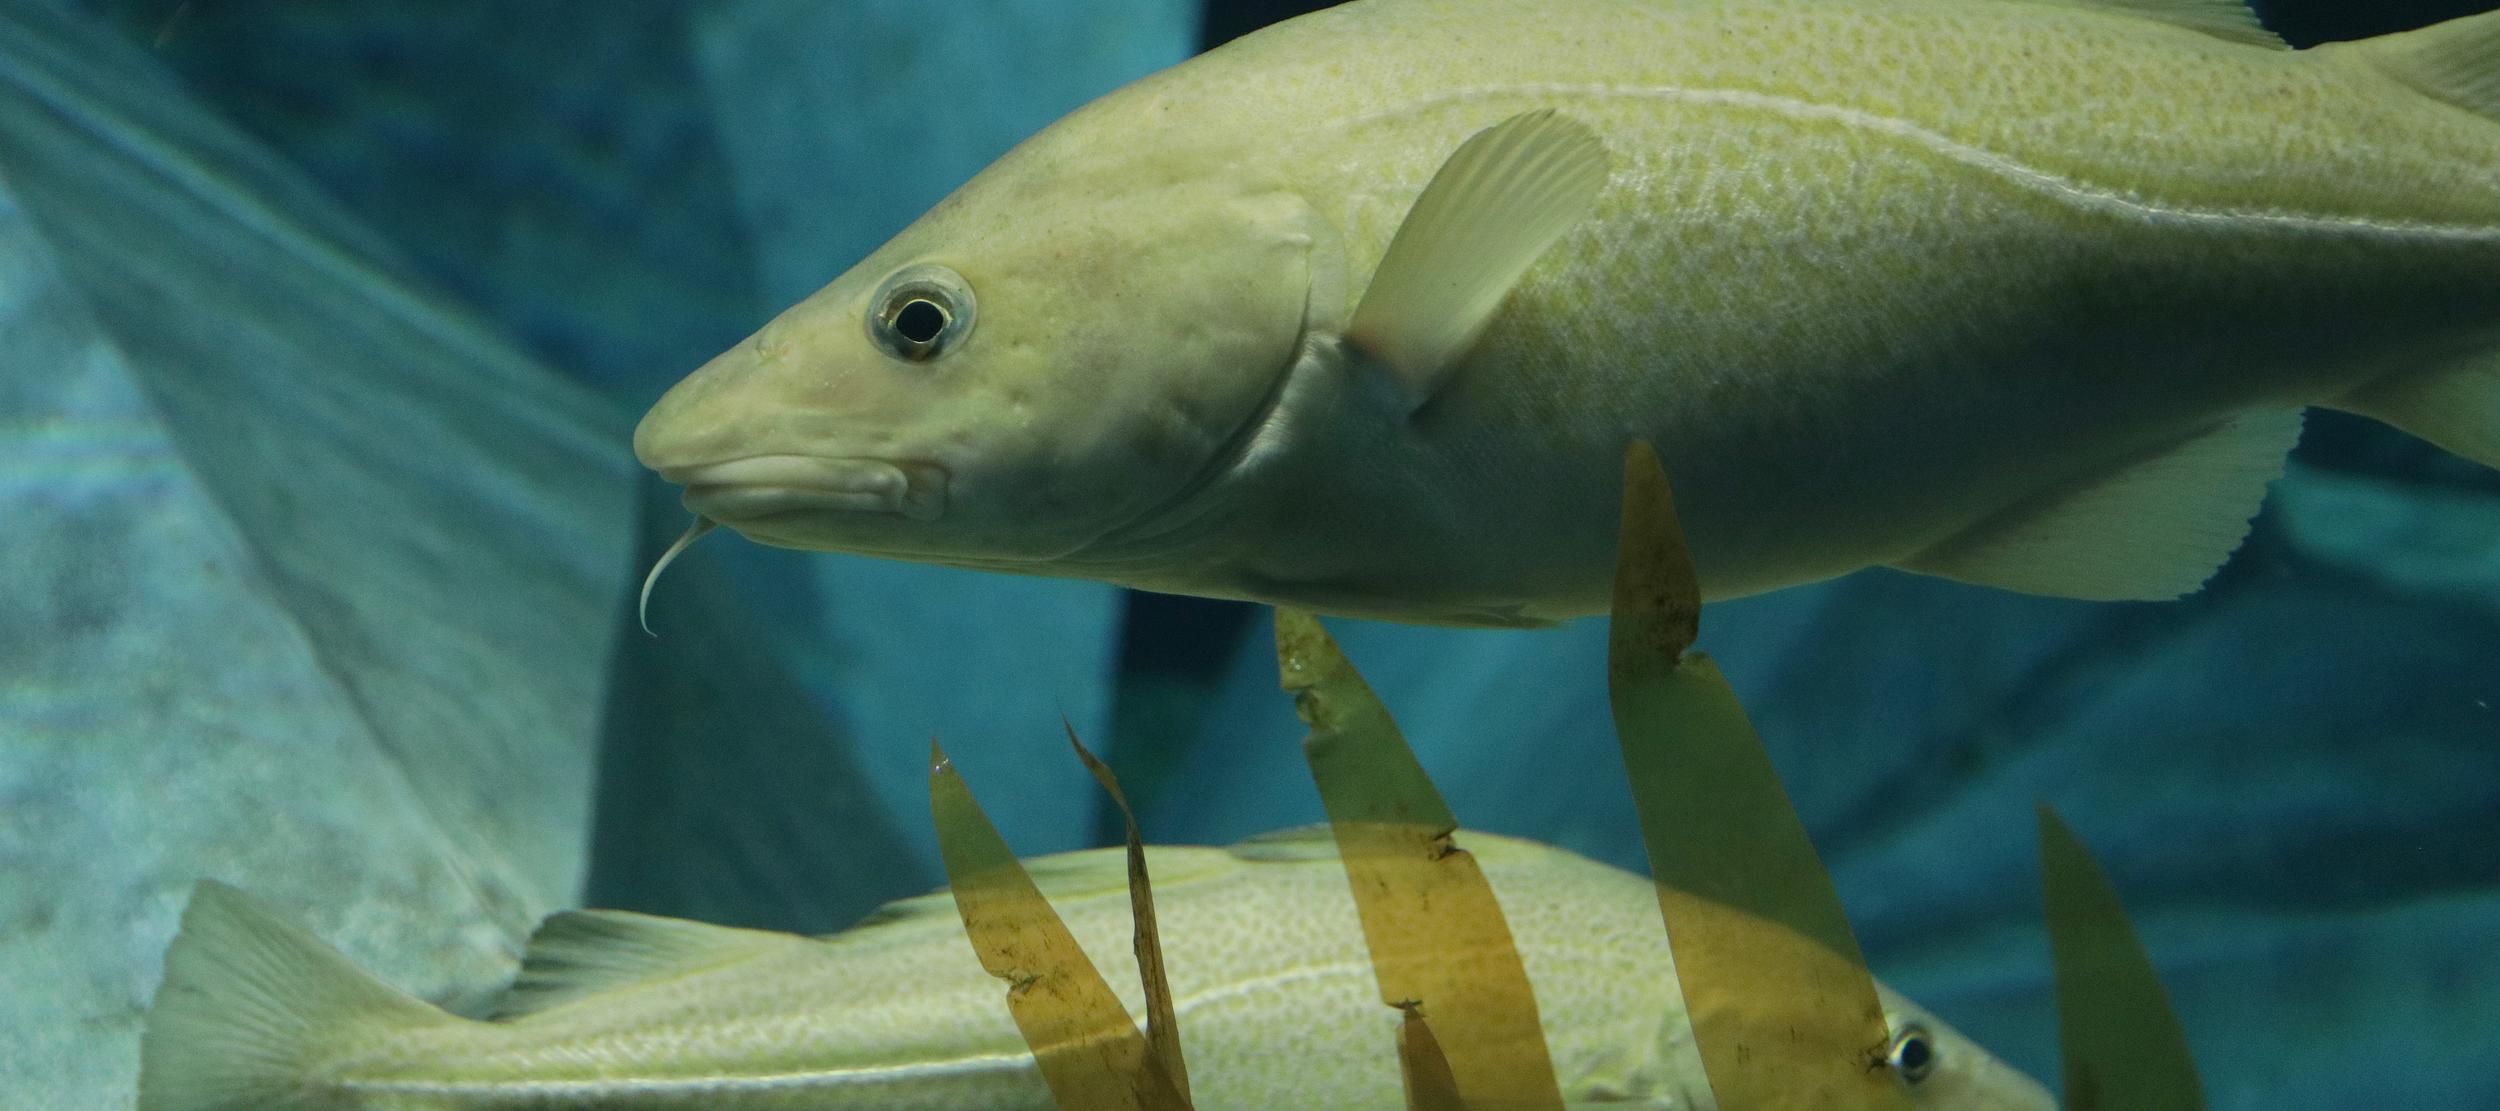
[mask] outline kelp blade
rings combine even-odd
[[[1162,1072],[1149,1066],[1150,1046],[1112,990],[1014,856],[943,752],[932,742],[931,800],[943,865],[968,937],[985,970],[1007,982],[1007,1003],[1059,1107],[1073,1111],[1175,1111],[1186,1106]]]
[[[1635,443],[1626,458],[1623,530],[1610,648],[1610,689],[1617,731],[1681,986],[1707,1078],[1724,1111],[1771,1109],[1904,1109],[1912,1106],[1905,1088],[1880,1062],[1889,1035],[1878,995],[1832,885],[1735,694],[1707,656],[1684,654],[1698,632],[1699,589],[1675,519],[1671,490],[1653,450]]]
[[[1456,821],[1383,707],[1313,616],[1279,609],[1276,622],[1281,678],[1310,732],[1303,745],[1345,867],[1383,1002],[1426,1017],[1466,1106],[1478,1109],[1559,1109],[1561,1098],[1530,985],[1498,903],[1474,858],[1453,842]]]
[[[1185,1105],[1189,1097],[1188,1077],[1178,1034],[1176,1012],[1164,965],[1141,829],[1113,771],[1084,746],[1070,723],[1063,722],[1070,743],[1083,764],[1111,798],[1124,820],[1127,866],[1133,917],[1133,950],[1140,972],[1147,1013],[1147,1033],[1152,1067],[1159,1069]]]
[[[2083,844],[2049,806],[2038,806],[2044,893],[2057,992],[2067,1111],[2200,1111],[2204,1106],[2200,1084],[2183,1030],[2151,962],[2106,875]]]
[[[1419,1008],[1409,1007],[1404,1010],[1397,1036],[1397,1044],[1406,1103],[1410,1111],[1467,1111],[1448,1062]]]

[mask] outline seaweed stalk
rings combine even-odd
[[[1059,1107],[1089,1111],[1175,1111],[1188,1107],[1168,1076],[1150,1065],[1152,1052],[1127,1011],[1016,858],[934,739],[931,750],[931,800],[942,860],[964,928],[985,970],[1008,983],[1006,1001]]]
[[[1712,661],[1686,651],[1698,634],[1699,592],[1663,469],[1650,445],[1635,442],[1626,454],[1622,536],[1610,647],[1609,684],[1619,741],[1685,1001],[1708,1082],[1725,1111],[1783,1108],[1909,1109],[1908,1091],[1883,1063],[1889,1035],[1879,997],[1831,883],[1742,707]]]
[[[1431,1040],[1402,1039],[1407,1046],[1434,1045],[1446,1049],[1446,1068],[1465,1106],[1561,1111],[1562,1101],[1533,993],[1500,907],[1474,858],[1455,842],[1456,820],[1379,701],[1315,618],[1299,611],[1277,610],[1276,623],[1281,678],[1310,731],[1303,746],[1349,880],[1382,1001],[1412,1017],[1429,1017]],[[1437,1079],[1409,1064],[1409,1091],[1439,1092]]]

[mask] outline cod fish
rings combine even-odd
[[[2235,0],[1361,0],[1274,26],[1104,96],[1022,143],[858,265],[674,387],[642,420],[634,447],[698,516],[770,545],[860,553],[1424,623],[1529,626],[1607,609],[1623,450],[1652,441],[1672,477],[1705,598],[1734,597],[1882,565],[2025,592],[2093,599],[2162,599],[2197,590],[2238,546],[2312,405],[2365,414],[2488,466],[2500,460],[2500,13],[2354,43],[2289,50]]]
[[[555,914],[537,931],[502,1015],[489,1022],[455,1017],[386,988],[320,942],[230,888],[203,883],[187,911],[143,1040],[139,1111],[554,1108],[1048,1111],[1054,1103],[1004,1004],[1005,985],[982,970],[946,891],[890,904],[850,931],[819,939],[598,910]],[[1283,832],[1229,848],[1150,848],[1160,930],[1197,1108],[1401,1111],[1405,1106],[1393,1042],[1398,1013],[1380,1003],[1356,914],[1330,835],[1324,828]],[[1574,1105],[1686,1110],[1712,1107],[1648,880],[1538,843],[1465,832],[1504,907],[1535,989],[1558,1076]],[[1894,1061],[1921,1108],[2054,1109],[2044,1089],[1913,1005],[1886,992]],[[1133,953],[1124,849],[1041,857],[1027,866],[1134,1015],[1143,1013]]]

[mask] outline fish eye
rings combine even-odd
[[[872,300],[867,329],[878,346],[892,356],[909,362],[925,362],[939,357],[967,338],[974,321],[975,301],[969,284],[953,270],[930,263],[906,268],[887,280]]]
[[[1894,1038],[1887,1049],[1886,1062],[1906,1083],[1915,1085],[1932,1075],[1938,1063],[1938,1054],[1932,1036],[1921,1026],[1913,1024],[1904,1027]]]

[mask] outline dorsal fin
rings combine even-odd
[[[1332,829],[1324,822],[1256,834],[1231,845],[1225,850],[1232,858],[1253,863],[1290,863],[1338,859],[1339,851]],[[1459,829],[1452,834],[1455,845],[1485,861],[1570,856],[1566,851],[1539,843],[1474,829]]]
[[[717,926],[703,923],[610,910],[577,910],[558,913],[547,918],[532,935],[512,989],[498,1005],[494,1018],[503,1019],[539,1012],[600,991],[715,967],[777,948],[810,944],[809,939],[789,934]]]
[[[2500,11],[2462,17],[2419,29],[2319,47],[2317,52],[2357,60],[2431,97],[2488,117],[2500,117]]]
[[[1126,850],[1124,846],[1097,848],[1058,853],[1022,861],[1025,870],[1041,893],[1052,899],[1081,899],[1089,896],[1116,893],[1125,896],[1129,889]],[[1168,877],[1154,866],[1166,860],[1164,849],[1150,848],[1149,866],[1158,887],[1163,886]]]
[[[877,906],[840,934],[825,935],[828,940],[860,929],[904,923],[942,914],[951,919],[960,915],[949,888],[942,887],[924,894],[896,899]]]
[[[2156,20],[2194,29],[2221,39],[2280,49],[2290,49],[2282,39],[2264,27],[2254,10],[2241,0],[2045,0],[2077,7],[2092,7],[2122,10]]]
[[[1129,888],[1125,846],[1115,846],[1063,852],[1019,861],[1044,897],[1062,903],[1096,897],[1113,896],[1126,900]],[[1150,846],[1146,849],[1151,880],[1157,893],[1167,893],[1214,872],[1223,858],[1219,854],[1194,846]],[[926,916],[942,916],[951,923],[959,914],[948,887],[940,887],[926,893],[883,904],[859,920],[851,929],[913,921]]]
[[[1338,850],[1331,828],[1326,823],[1315,823],[1252,835],[1228,847],[1227,852],[1237,859],[1254,862],[1291,862],[1337,858]]]

